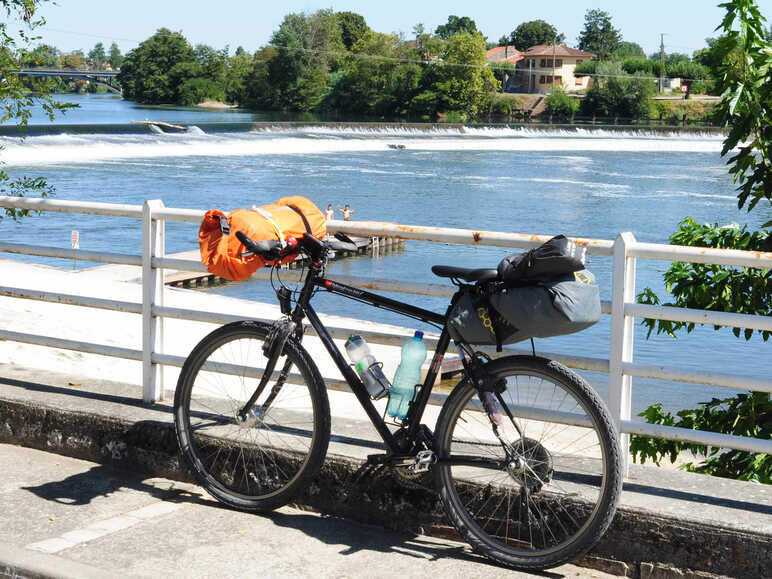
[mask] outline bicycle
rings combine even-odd
[[[325,384],[315,363],[302,344],[305,317],[381,437],[387,452],[368,456],[368,464],[395,469],[406,479],[431,476],[450,522],[475,551],[505,566],[526,570],[543,569],[565,563],[586,552],[602,536],[612,520],[621,489],[620,459],[616,433],[603,402],[584,379],[559,363],[540,357],[518,355],[492,359],[462,341],[455,341],[462,363],[461,378],[444,402],[434,431],[420,422],[451,339],[446,319],[461,291],[457,291],[444,315],[327,279],[324,272],[328,250],[340,247],[340,241],[321,242],[308,234],[284,250],[274,242],[254,242],[239,231],[235,233],[250,252],[272,259],[303,251],[310,259],[304,282],[294,294],[282,283],[276,292],[283,316],[271,325],[253,320],[231,323],[214,330],[197,345],[186,360],[178,380],[174,403],[175,428],[182,453],[203,487],[220,502],[240,510],[265,512],[286,504],[300,492],[321,469],[330,436],[330,410]],[[413,398],[405,420],[394,420],[394,432],[377,410],[359,376],[344,357],[310,303],[316,291],[324,291],[395,312],[442,329],[429,370]],[[461,289],[471,284],[495,292],[498,270],[433,266],[433,273],[452,280]]]

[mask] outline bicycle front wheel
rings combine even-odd
[[[440,463],[435,470],[436,482],[447,514],[459,532],[475,551],[508,566],[525,570],[542,569],[562,564],[587,551],[603,534],[612,520],[621,488],[621,478],[618,443],[608,412],[599,397],[581,377],[556,362],[534,357],[512,356],[490,362],[485,368],[504,392],[497,394],[489,417],[490,398],[484,404],[469,381],[460,383],[447,399],[438,420],[436,440]]]
[[[320,469],[329,442],[330,426],[329,404],[321,376],[307,353],[294,338],[288,339],[273,375],[255,404],[242,416],[241,411],[256,389],[267,362],[262,348],[270,326],[257,322],[245,321],[226,325],[209,334],[196,347],[185,362],[178,381],[174,405],[175,428],[181,451],[203,487],[221,502],[240,510],[266,511],[282,506],[291,500]],[[277,378],[283,369],[287,374],[286,382],[277,388]]]

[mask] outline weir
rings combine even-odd
[[[246,317],[268,320],[276,318],[276,307],[257,304],[242,311],[212,309],[213,297],[163,287],[164,270],[205,271],[199,261],[165,256],[164,227],[170,220],[198,225],[204,211],[167,208],[159,201],[147,201],[144,206],[0,197],[0,206],[129,218],[142,220],[142,253],[136,254],[74,250],[9,243],[0,243],[0,251],[142,267],[141,286],[126,287],[98,280],[96,271],[84,277],[77,287],[49,283],[55,273],[39,273],[37,287],[14,287],[8,274],[0,294],[18,304],[19,314],[33,300],[56,311],[73,306],[106,310],[102,326],[119,328],[121,337],[94,343],[94,336],[74,334],[65,324],[57,335],[36,334],[8,326],[0,332],[0,340],[114,358],[119,365],[130,359],[142,363],[141,388],[132,395],[125,385],[102,381],[66,388],[34,387],[46,383],[45,373],[30,373],[22,368],[4,383],[0,397],[3,440],[54,448],[104,460],[116,455],[124,464],[182,477],[169,429],[168,400],[174,386],[167,373],[182,365],[185,356],[170,353],[169,332],[174,324],[184,321],[185,349],[202,335],[207,324],[218,324]],[[725,573],[741,567],[752,575],[762,570],[772,531],[772,497],[766,488],[744,491],[733,484],[718,483],[744,499],[743,505],[727,503],[728,498],[717,490],[713,495],[695,493],[694,488],[703,487],[713,494],[712,480],[702,478],[681,480],[673,473],[647,478],[648,469],[627,465],[628,478],[620,517],[595,555],[636,567],[646,561],[667,562],[676,566]],[[772,254],[639,243],[627,232],[614,239],[573,238],[591,254],[611,256],[614,261],[612,300],[603,304],[603,311],[612,319],[608,359],[544,353],[574,368],[606,372],[610,375],[610,407],[625,447],[630,433],[772,454],[772,441],[649,425],[631,419],[630,403],[633,376],[650,376],[772,393],[772,381],[725,371],[636,364],[633,356],[632,323],[637,316],[772,330],[772,318],[634,304],[636,259],[676,260],[764,268],[772,267]],[[532,249],[550,236],[366,222],[332,222],[328,225],[331,233],[431,242]],[[341,437],[332,453],[331,479],[322,480],[323,495],[303,499],[318,509],[352,515],[351,508],[334,500],[333,480],[345,477],[362,452],[369,452],[367,438],[356,425],[339,418],[340,430],[332,429]],[[335,339],[344,339],[353,329],[379,348],[379,359],[391,358],[410,330],[337,318],[327,321]],[[446,297],[452,290],[451,286],[334,276],[341,281],[359,287]],[[678,496],[683,503],[675,519],[643,513],[654,501],[651,495]],[[699,544],[742,554],[730,562],[700,560]],[[728,511],[713,509],[716,504],[741,512],[745,522],[725,531],[718,522]],[[127,338],[129,325],[118,319],[141,314],[140,349]],[[329,389],[345,391],[345,384],[328,369],[321,368]],[[681,543],[666,548],[646,535],[654,530]],[[374,523],[394,519],[387,510],[367,515]],[[407,524],[420,526],[420,508]],[[361,438],[360,451],[351,451],[351,440]],[[623,560],[624,548],[635,553],[635,560]],[[104,453],[120,441],[125,451]],[[333,399],[346,407],[346,394],[342,392]],[[391,487],[387,494],[396,502],[399,490]],[[114,366],[109,376],[121,375],[123,366]],[[434,393],[432,402],[441,404],[446,396]],[[426,336],[430,350],[438,336]],[[77,425],[79,412],[90,423]],[[37,390],[32,404],[22,400]],[[700,503],[702,513],[687,513]],[[91,403],[110,400],[105,408]],[[523,349],[507,348],[507,352],[531,352]],[[631,550],[629,538],[634,537],[636,548]],[[614,567],[627,573],[628,567]]]

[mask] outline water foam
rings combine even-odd
[[[33,136],[22,141],[17,138],[7,137],[0,139],[0,145],[6,146],[1,158],[7,165],[36,165],[58,163],[83,163],[122,159],[145,159],[181,157],[228,157],[385,152],[395,155],[403,155],[415,152],[467,151],[494,152],[680,152],[716,153],[721,151],[721,140],[713,136],[698,138],[694,135],[661,136],[626,135],[610,131],[603,137],[591,131],[579,137],[577,132],[560,131],[553,133],[523,129],[491,129],[500,133],[489,133],[483,136],[443,129],[439,138],[427,138],[426,131],[419,137],[409,132],[414,130],[391,128],[387,131],[401,131],[400,142],[405,149],[390,149],[380,129],[369,134],[357,129],[337,129],[327,136],[321,132],[302,134],[306,129],[290,133],[286,131],[206,134],[196,126],[186,133],[138,134],[68,134]],[[527,134],[527,138],[512,138],[502,135],[502,131],[516,131],[519,137]],[[354,137],[347,132],[358,132]],[[319,128],[329,132],[330,128]]]

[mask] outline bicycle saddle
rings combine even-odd
[[[447,278],[453,278],[462,280],[468,282],[493,281],[499,278],[497,269],[483,268],[464,268],[452,266],[436,265],[431,268],[434,274],[440,277]]]

